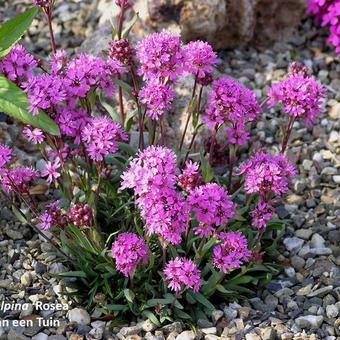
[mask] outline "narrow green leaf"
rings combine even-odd
[[[4,57],[9,52],[11,48],[22,36],[31,24],[35,16],[38,12],[38,7],[34,7],[27,10],[23,13],[5,22],[0,28],[0,58]]]
[[[153,323],[158,326],[160,326],[161,325],[159,321],[156,316],[152,312],[148,310],[145,310],[141,313],[146,317]]]
[[[135,297],[135,294],[129,289],[124,289],[124,295],[127,301],[131,303],[132,303]]]
[[[209,300],[204,297],[205,296],[199,293],[196,293],[192,295],[192,296],[195,300],[201,304],[209,310],[211,310],[211,311],[215,309],[215,307],[211,304]]]
[[[30,125],[34,127],[40,128],[53,135],[61,135],[58,126],[54,122],[47,114],[42,111],[37,115],[33,116],[27,109],[29,105],[25,93],[13,83],[6,78],[2,75],[0,75],[0,111],[1,111],[18,120],[25,124]]]
[[[131,30],[136,22],[139,18],[139,13],[137,12],[132,20],[128,23],[127,22],[127,26],[123,32],[122,37],[124,39],[128,38],[129,35]]]
[[[68,272],[58,273],[58,276],[63,277],[76,277],[87,278],[87,276],[85,272],[81,271],[70,271]]]

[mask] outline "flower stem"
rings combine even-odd
[[[295,119],[295,117],[290,117],[287,125],[283,140],[282,145],[281,152],[282,154],[285,153],[286,149],[288,145],[289,138],[291,134],[293,126]]]
[[[179,150],[181,151],[183,146],[184,141],[187,130],[190,120],[192,113],[192,111],[189,106],[188,111],[188,113],[186,123],[183,132],[180,144]],[[198,73],[197,73],[195,77],[195,79],[192,94],[191,99],[189,105],[191,104],[195,96],[196,92],[197,85]]]
[[[236,146],[235,146],[231,144],[229,146],[229,166],[228,183],[228,189],[229,193],[231,193],[232,185],[232,179],[235,162],[236,156]]]
[[[209,164],[212,165],[213,155],[214,148],[216,143],[216,138],[218,127],[217,125],[216,125],[213,131],[212,135],[210,148],[209,155]]]
[[[48,25],[50,36],[50,38],[51,48],[54,55],[56,52],[56,47],[54,35],[52,24],[52,5],[50,5],[47,9],[46,7],[46,11],[45,11],[48,23]]]

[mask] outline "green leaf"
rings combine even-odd
[[[23,13],[9,20],[3,24],[0,28],[0,58],[4,57],[8,53],[13,45],[19,40],[31,24],[35,16],[38,12],[38,7],[34,7],[27,10]]]
[[[125,29],[122,34],[122,38],[124,39],[128,38],[129,35],[131,30],[136,22],[139,18],[139,13],[137,12],[132,20],[128,23],[127,22],[127,27]]]
[[[127,301],[131,303],[132,303],[135,298],[135,294],[129,289],[124,289],[124,295]]]
[[[0,111],[1,111],[18,120],[25,124],[30,125],[34,127],[40,128],[51,134],[57,136],[61,134],[58,127],[54,122],[47,114],[42,111],[37,115],[33,116],[27,109],[29,105],[25,93],[13,83],[6,78],[2,75],[0,75]]]
[[[160,326],[161,325],[159,321],[156,316],[152,312],[148,310],[145,310],[141,313],[146,317],[154,324],[158,326]]]
[[[209,310],[211,311],[215,309],[215,307],[211,304],[209,300],[205,298],[205,296],[199,293],[196,293],[191,296],[195,299],[195,300],[201,304]]]
[[[146,306],[149,307],[153,307],[157,305],[165,305],[172,304],[174,302],[174,298],[163,299],[161,298],[159,299],[151,299],[146,302]]]
[[[193,318],[190,315],[181,310],[177,308],[174,308],[174,312],[177,317],[181,319],[191,320]]]
[[[130,309],[129,308],[127,305],[115,304],[111,304],[113,305],[107,305],[106,307],[109,311],[118,312],[124,312]]]
[[[74,277],[87,278],[87,276],[85,272],[81,271],[70,271],[68,272],[58,273],[58,276],[63,277]]]

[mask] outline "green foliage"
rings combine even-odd
[[[59,135],[60,133],[59,128],[54,122],[47,114],[42,111],[37,115],[33,116],[27,109],[29,105],[27,98],[24,92],[13,83],[6,78],[2,75],[0,75],[0,111],[1,111],[16,119],[25,124],[40,128],[53,135]]]
[[[17,16],[12,19],[5,22],[0,28],[0,58],[4,57],[7,54],[17,41],[19,41],[22,36],[31,24],[34,18],[38,12],[38,8],[34,7],[27,10],[23,13]]]

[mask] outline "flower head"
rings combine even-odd
[[[33,0],[33,4],[40,7],[45,8],[49,6],[51,4],[51,0]]]
[[[167,78],[171,81],[176,80],[177,76],[183,72],[182,66],[183,62],[183,56],[182,45],[179,36],[173,35],[164,31],[157,33],[153,33],[139,43],[136,48],[136,53],[141,65],[138,71],[139,75],[143,76],[144,80],[155,80],[162,81]]]
[[[88,227],[92,226],[93,222],[93,213],[91,207],[87,204],[75,204],[71,209],[68,215],[68,221],[79,227]]]
[[[0,144],[0,168],[7,164],[11,159],[12,159],[13,155],[12,149],[6,146]]]
[[[124,8],[122,9],[127,9],[131,7],[132,6],[129,0],[115,0],[115,4],[119,7]]]
[[[244,187],[247,194],[258,193],[265,198],[267,194],[272,192],[278,195],[285,194],[288,190],[288,185],[296,174],[296,171],[293,165],[287,157],[281,154],[275,156],[261,151],[258,152],[240,167],[239,175],[245,174],[245,183]]]
[[[281,104],[285,113],[294,118],[304,118],[307,125],[311,125],[316,117],[321,114],[321,102],[325,95],[325,89],[317,83],[316,79],[312,76],[308,76],[305,72],[294,72],[295,67],[294,65],[293,69],[284,80],[276,84],[273,84],[269,90],[268,95],[269,98],[268,105],[273,108],[276,104]]]
[[[27,167],[17,167],[19,168],[9,170],[7,169],[0,169],[0,177],[1,183],[3,187],[6,192],[13,192],[26,193],[29,191],[29,187],[32,181],[34,181],[38,176],[36,171],[31,168]]]
[[[106,155],[117,152],[118,148],[118,141],[127,141],[127,136],[119,124],[114,122],[108,118],[103,117],[101,118],[91,118],[89,122],[85,126],[82,131],[81,135],[87,151],[90,158],[94,161],[98,162],[103,160]]]
[[[131,66],[133,64],[131,47],[129,42],[128,39],[120,39],[118,40],[114,40],[110,42],[109,57],[111,59],[115,60],[119,62],[123,65]]]
[[[184,191],[189,192],[191,191],[200,185],[202,180],[202,177],[199,172],[199,164],[195,162],[190,161],[186,161],[185,167],[181,175],[179,175],[178,180],[178,186],[184,190]]]
[[[135,195],[147,194],[169,188],[174,188],[176,181],[176,172],[177,168],[176,163],[176,154],[171,150],[165,147],[159,146],[149,146],[144,150],[139,152],[136,158],[131,161],[129,169],[123,173],[122,180],[121,189],[129,188],[134,189]]]
[[[228,222],[228,220],[235,215],[235,205],[231,200],[231,198],[224,189],[215,183],[208,183],[193,190],[188,197],[188,202],[190,209],[194,212],[196,220],[200,223],[200,226],[194,229],[195,233],[203,237],[209,236],[213,230],[212,226],[221,226]]]
[[[38,128],[32,128],[29,126],[25,126],[23,130],[23,133],[26,138],[32,143],[35,144],[39,144],[43,142],[45,138],[42,130]]]
[[[68,60],[66,51],[62,50],[58,50],[55,54],[53,54],[50,61],[51,73],[55,75],[62,74],[64,74],[67,64]]]
[[[53,161],[54,162],[48,161],[46,162],[45,167],[41,172],[42,177],[47,177],[47,182],[50,184],[55,180],[61,176],[59,170],[61,166],[59,159],[57,159]]]
[[[122,273],[127,277],[132,274],[142,260],[146,265],[147,259],[148,249],[143,239],[137,235],[133,233],[126,232],[119,235],[115,242],[112,245],[112,256],[116,263],[116,269]]]
[[[189,259],[176,257],[175,259],[169,261],[165,267],[163,271],[166,281],[168,281],[168,287],[172,290],[178,293],[185,289],[191,289],[195,292],[199,291],[201,285],[200,281],[200,277],[201,273],[194,262]]]
[[[217,54],[213,50],[211,46],[207,42],[199,41],[194,41],[190,42],[184,47],[184,51],[185,61],[184,66],[186,70],[198,76],[199,79],[204,79],[207,75],[211,75],[213,68],[217,61]]]
[[[270,202],[267,202],[260,200],[257,205],[255,209],[250,213],[252,217],[252,225],[255,229],[260,230],[260,231],[265,229],[268,221],[270,221],[272,218],[274,210]]]
[[[18,44],[18,45],[14,46],[11,50],[4,58],[0,60],[0,73],[4,74],[8,79],[14,82],[19,85],[20,85],[25,81],[29,79],[32,75],[32,70],[38,66],[36,59],[32,55],[28,53],[24,47]]]
[[[213,253],[213,257],[212,261],[214,266],[225,273],[226,273],[230,270],[238,268],[244,263],[248,261],[251,256],[251,251],[249,251],[247,239],[239,232],[227,232],[229,233],[222,232],[219,236],[220,244],[214,247]]]
[[[63,227],[65,224],[65,220],[64,216],[60,207],[60,203],[59,201],[55,201],[50,203],[46,206],[46,211],[42,213],[38,216],[38,224],[39,228],[43,230],[47,230],[53,227]]]
[[[146,115],[150,117],[153,120],[159,120],[163,115],[167,111],[171,109],[173,100],[175,95],[175,92],[169,85],[149,82],[140,90],[139,94],[139,98],[140,102],[146,106]]]

